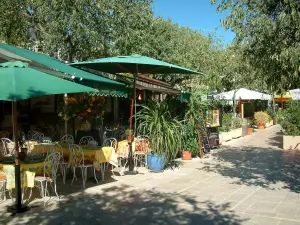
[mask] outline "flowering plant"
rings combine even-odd
[[[92,121],[93,119],[97,119],[102,120],[104,113],[103,106],[105,102],[105,97],[101,96],[95,96],[87,94],[79,94],[81,95],[76,95],[73,97],[65,97],[64,99],[64,103],[60,108],[58,115],[64,120],[74,119],[79,123],[88,121]]]

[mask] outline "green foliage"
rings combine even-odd
[[[172,117],[168,104],[165,102],[157,103],[159,102],[149,102],[148,105],[142,105],[141,110],[137,113],[136,117],[138,126],[137,129],[139,134],[145,135],[149,136],[151,143],[151,150],[156,154],[160,155],[165,154],[167,162],[169,162],[175,158],[180,150],[181,144],[181,122],[176,119],[177,118]]]
[[[182,150],[185,151],[190,151],[192,152],[192,156],[194,157],[198,155],[199,155],[199,135],[197,129],[198,128],[194,126],[190,123],[187,123],[187,124],[183,126],[182,141]]]
[[[230,113],[223,113],[222,118],[222,127],[219,128],[219,131],[222,132],[229,132],[231,130],[232,126],[232,119],[233,121],[232,114]]]
[[[255,122],[258,126],[260,124],[264,125],[269,122],[270,118],[268,114],[264,112],[260,111],[259,112],[255,112],[254,116]]]
[[[244,121],[240,118],[233,118],[232,121],[232,127],[231,125],[232,129],[237,129],[242,127],[242,122]]]
[[[279,122],[283,128],[284,130],[285,135],[299,136],[300,134],[300,101],[292,100],[286,104],[286,108],[281,114],[279,117]]]
[[[210,0],[214,4],[219,3],[218,7],[218,11],[231,11],[230,15],[222,21],[224,28],[233,30],[236,34],[235,40],[237,44],[241,44],[243,49],[243,55],[250,63],[251,67],[255,69],[258,77],[269,85],[269,89],[276,90],[280,88],[291,88],[296,87],[300,80],[299,72],[300,32],[299,34],[300,20],[300,6],[298,0],[283,0],[285,1],[271,0],[266,1],[258,0],[245,1],[227,0],[218,1],[216,0]]]

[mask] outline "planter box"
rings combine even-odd
[[[222,144],[224,142],[228,141],[232,139],[232,133],[230,130],[229,132],[225,132],[221,133],[219,137],[220,139],[220,143]]]
[[[298,146],[297,146],[298,142],[299,144],[300,142],[300,136],[283,136],[283,149],[286,150],[290,150],[295,149],[300,150],[300,144]],[[297,147],[296,149],[296,145]]]
[[[238,128],[238,129],[231,130],[232,136],[232,138],[238,138],[242,136],[242,128]]]

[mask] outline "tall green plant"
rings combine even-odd
[[[185,151],[189,151],[191,152],[193,157],[199,155],[199,134],[197,130],[197,127],[193,126],[191,123],[187,123],[184,127],[183,125],[182,140],[182,150]]]
[[[286,106],[286,109],[282,112],[280,117],[279,118],[279,122],[283,128],[284,130],[285,135],[299,136],[300,134],[300,101],[293,100],[295,101],[289,101]]]
[[[136,117],[138,126],[137,129],[139,133],[145,135],[149,136],[151,144],[151,149],[153,153],[160,155],[165,155],[167,163],[176,158],[181,146],[181,122],[176,118],[172,117],[171,110],[168,104],[165,102],[157,103],[159,102],[149,102],[148,105],[142,105],[141,110],[137,113]]]

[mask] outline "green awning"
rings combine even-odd
[[[109,95],[119,97],[128,97],[128,93],[125,84],[97,75],[75,68],[52,58],[46,55],[13,46],[11,45],[0,43],[0,53],[7,55],[7,52],[14,53],[8,57],[13,58],[13,54],[20,56],[31,61],[31,62],[26,61],[27,63],[36,65],[37,64],[43,65],[42,71],[48,68],[52,70],[61,72],[62,74],[58,73],[55,75],[60,76],[64,76],[69,79],[73,79],[77,83],[90,86],[99,90],[99,95],[105,95],[105,96]]]
[[[78,84],[77,83],[62,79],[42,72],[28,67],[28,63],[26,63],[19,61],[15,62],[9,62],[0,64],[0,100],[12,101],[28,99],[34,97],[50,95],[58,94],[71,93],[88,92],[94,94],[98,91],[89,87]]]

